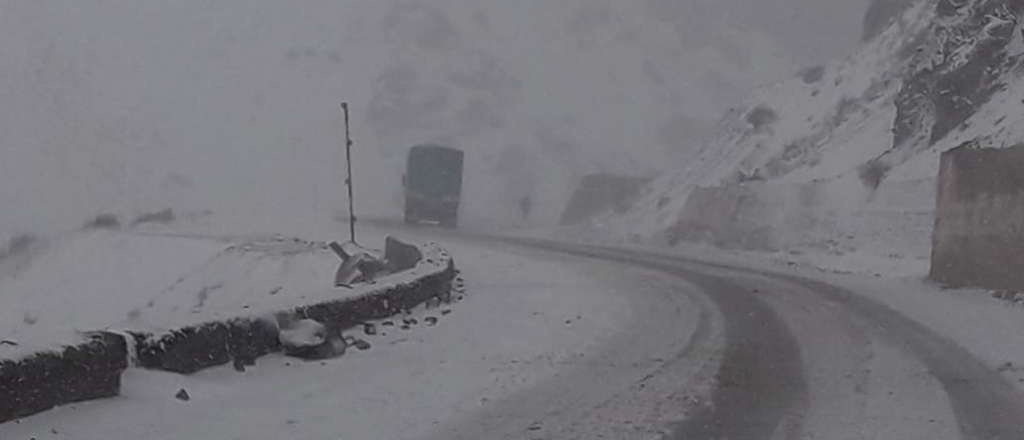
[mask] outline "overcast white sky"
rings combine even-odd
[[[398,181],[404,149],[413,144],[437,139],[468,150],[466,207],[473,213],[498,215],[513,209],[511,201],[527,193],[538,198],[538,211],[554,217],[573,177],[593,170],[648,174],[668,169],[702,138],[721,112],[753,87],[791,73],[809,63],[840,56],[855,46],[866,0],[649,0],[633,2],[598,0],[483,2],[476,0],[350,0],[344,1],[206,0],[13,0],[0,3],[0,84],[0,237],[21,231],[69,227],[102,210],[127,214],[169,206],[240,213],[328,215],[342,207],[339,100],[353,102],[359,205],[366,212],[396,212],[398,205]]]

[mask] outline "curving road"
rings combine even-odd
[[[72,405],[0,426],[0,438],[173,438],[320,439],[324,438],[465,439],[807,440],[814,439],[1024,440],[1024,376],[1014,368],[1013,338],[1022,334],[1014,310],[996,306],[959,312],[960,301],[928,309],[927,296],[903,295],[892,302],[902,313],[874,301],[876,291],[854,292],[814,278],[650,253],[534,240],[482,236],[431,229],[402,229],[402,234],[445,241],[466,275],[465,300],[452,305],[437,324],[396,330],[381,322],[372,349],[328,362],[298,363],[287,357],[268,356],[242,374],[227,366],[187,377],[140,370],[127,371],[121,398]],[[193,395],[187,404],[173,397],[183,388]],[[415,310],[412,316],[439,318],[434,310]],[[952,324],[938,321],[956,309]],[[993,320],[973,329],[973,320]],[[971,352],[949,338],[969,344]]]
[[[467,240],[512,252],[518,249],[540,250],[619,264],[660,274],[675,281],[663,281],[658,295],[637,295],[637,323],[586,363],[545,384],[520,393],[436,429],[430,439],[488,438],[541,439],[570,438],[755,440],[794,439],[930,439],[995,440],[1024,439],[1024,397],[1006,379],[951,340],[890,309],[847,290],[812,279],[661,255],[547,241],[458,235],[444,239]],[[691,337],[673,337],[671,310],[683,302],[699,309],[699,322]]]

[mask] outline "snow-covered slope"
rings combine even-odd
[[[716,138],[704,147],[695,159],[653,184],[629,214],[609,216],[600,221],[625,235],[660,239],[678,225],[689,195],[698,187],[745,185],[766,192],[794,193],[793,207],[809,212],[836,239],[857,241],[867,235],[891,243],[911,235],[917,255],[926,247],[930,219],[915,215],[932,211],[939,153],[967,142],[1006,147],[1024,141],[1024,121],[1018,117],[1024,96],[1021,19],[1024,3],[1008,0],[928,0],[915,4],[879,36],[845,59],[804,71],[790,80],[757,91],[721,121]],[[857,216],[871,217],[870,221],[857,220]]]

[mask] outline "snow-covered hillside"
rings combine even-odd
[[[649,175],[665,169],[704,138],[725,107],[756,85],[785,76],[799,63],[855,41],[861,5],[851,1],[789,0],[770,7],[743,0],[715,1],[702,0],[473,2],[465,0],[304,1],[238,0],[220,1],[60,0],[51,2],[14,1],[0,3],[0,66],[0,207],[0,236],[76,226],[84,219],[107,210],[127,216],[172,206],[178,212],[204,210],[262,215],[297,211],[328,217],[344,206],[339,101],[350,100],[354,113],[357,206],[365,215],[397,212],[402,153],[412,144],[437,140],[468,150],[466,216],[476,218],[510,214],[521,195],[533,194],[537,216],[555,220],[573,177],[595,171]],[[813,40],[806,33],[831,30]]]
[[[926,0],[911,7],[885,31],[846,59],[806,70],[785,82],[757,91],[722,120],[715,140],[704,146],[697,158],[653,184],[627,215],[610,215],[600,221],[627,236],[663,242],[685,230],[687,220],[700,213],[686,212],[687,201],[698,187],[742,188],[767,205],[744,213],[756,218],[764,210],[764,226],[780,237],[775,247],[810,245],[845,253],[871,247],[875,253],[911,254],[917,258],[927,257],[939,153],[967,142],[999,147],[1024,142],[1024,121],[1018,117],[1024,99],[1022,21],[1024,3],[1008,0]]]

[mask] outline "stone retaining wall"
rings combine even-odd
[[[280,350],[277,323],[265,317],[237,317],[170,330],[162,335],[127,331],[132,340],[130,344],[125,335],[99,331],[80,344],[69,346],[58,352],[41,352],[19,360],[0,360],[0,424],[69,403],[116,396],[120,392],[121,374],[128,366],[128,358],[136,358],[140,367],[189,374],[206,368],[237,362],[247,366],[259,357]],[[446,252],[433,245],[421,249],[394,239],[388,239],[389,249],[400,254],[398,266],[409,270],[377,281],[381,287],[362,296],[301,306],[280,312],[317,320],[335,329],[350,328],[365,321],[390,317],[436,296],[445,298],[450,294],[451,284],[456,275],[454,262]]]
[[[23,417],[53,408],[59,405],[89,400],[116,396],[120,390],[122,372],[127,368],[127,345],[123,336],[102,332],[91,336],[84,342],[66,347],[60,351],[39,353],[16,361],[10,360],[0,361],[0,423]]]

